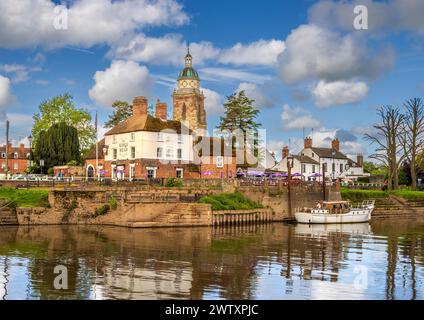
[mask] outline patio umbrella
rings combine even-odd
[[[293,176],[291,177],[299,177],[303,176],[303,175],[299,173],[295,173],[291,175]]]
[[[205,171],[207,172],[202,173],[202,175],[209,176],[207,175],[211,175],[214,173],[210,171]]]
[[[310,177],[321,177],[321,174],[317,173],[313,173],[315,174],[310,175]]]

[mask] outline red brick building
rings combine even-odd
[[[29,166],[30,148],[26,148],[24,144],[20,144],[19,147],[13,147],[10,143],[7,149],[6,145],[0,146],[0,173],[5,174],[7,170],[6,169],[6,148],[8,152],[8,160],[9,174],[23,174]]]

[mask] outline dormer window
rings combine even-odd
[[[312,154],[312,158],[314,158],[315,154],[313,152]]]
[[[6,153],[4,152],[2,152],[1,155],[2,158],[6,158]]]

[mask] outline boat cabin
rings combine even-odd
[[[350,202],[346,201],[333,201],[329,202],[319,202],[315,208],[311,210],[311,213],[320,214],[318,213],[325,214],[340,214],[347,213],[349,212],[351,207]]]

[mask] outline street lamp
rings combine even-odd
[[[39,162],[41,170],[41,176],[43,173],[44,160],[42,159],[40,159]]]
[[[291,191],[291,173],[292,169],[294,166],[294,157],[290,155],[288,155],[287,158],[288,180],[288,185],[287,183],[288,191],[288,204],[289,216],[291,219],[292,215],[292,210]]]

